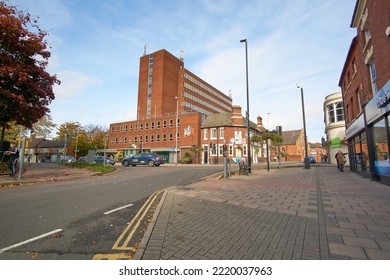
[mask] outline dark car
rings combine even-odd
[[[102,164],[106,163],[104,164],[109,164],[114,165],[115,163],[115,161],[107,157],[106,158],[103,156],[95,156],[94,159],[94,163]]]
[[[72,156],[61,156],[60,159],[61,162],[65,162],[69,163],[76,162],[76,159]]]
[[[155,166],[157,167],[165,163],[165,159],[161,156],[157,154],[153,153],[140,153],[123,159],[122,161],[122,165],[126,166],[133,165],[131,166],[142,165],[147,165],[151,167]]]

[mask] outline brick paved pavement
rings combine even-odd
[[[257,259],[277,260],[290,259],[390,259],[390,187],[370,180],[348,171],[342,173],[333,167],[313,167],[308,170],[301,168],[288,168],[265,170],[255,170],[248,176],[233,176],[226,180],[210,178],[187,186],[173,187],[167,190],[136,254],[136,259],[171,259],[175,260],[208,259],[240,259],[244,260]]]

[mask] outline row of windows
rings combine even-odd
[[[161,128],[161,121],[155,121],[157,122],[152,121],[151,123],[150,121],[150,127],[148,122],[142,123],[137,123],[128,125],[112,126],[111,129],[111,133],[125,132],[130,131],[136,131],[140,130],[141,132],[145,127],[145,130],[149,130],[149,128],[152,130]],[[162,123],[162,128],[166,128],[168,124],[168,120],[163,120]],[[174,125],[174,119],[170,119],[169,122],[169,126],[171,129]],[[177,125],[179,128],[180,124],[180,119],[177,119]]]
[[[213,110],[221,113],[225,111],[213,105],[212,105],[204,100],[193,95],[189,93],[185,92],[184,91],[183,96],[196,102],[200,104]],[[228,106],[225,105],[224,108],[225,106],[228,110]]]
[[[225,103],[221,102],[218,100],[212,97],[208,94],[191,85],[187,83],[183,83],[185,88],[187,88],[192,91],[200,95],[214,103],[215,103],[226,109],[230,111],[231,109],[231,104],[230,102],[230,106]],[[197,102],[202,104],[203,105],[207,106],[208,103],[205,101],[201,99],[200,98]]]
[[[217,139],[218,135],[217,134],[217,128],[211,128],[210,131],[210,139]],[[224,128],[222,127],[220,128],[219,129],[219,137],[220,139],[224,139]],[[206,140],[208,139],[208,134],[209,130],[208,129],[204,129],[203,132],[203,139]]]
[[[232,100],[212,89],[198,80],[191,76],[186,73],[183,74],[184,78],[185,78],[209,92],[213,94],[217,97],[229,104],[233,103],[232,102]]]
[[[209,115],[213,113],[209,111],[202,108],[191,103],[184,101],[186,102],[182,102],[182,105],[187,108],[191,109],[205,115]]]
[[[217,156],[217,149],[218,151],[218,156],[223,156],[223,144],[219,144],[210,149],[209,154],[210,152],[210,156]],[[228,155],[230,156],[234,156],[234,145],[229,144],[228,147]],[[247,154],[247,147],[246,145],[242,145],[242,156],[246,156]]]
[[[165,133],[161,135],[159,134],[153,135],[147,135],[141,136],[143,135],[136,136],[135,135],[133,139],[131,136],[127,137],[120,137],[112,138],[110,141],[111,144],[123,144],[121,143],[128,144],[133,144],[144,142],[142,143],[147,143],[152,142],[150,143],[157,142],[166,142],[168,138],[169,143],[170,142],[174,141],[173,135],[175,135],[173,133],[169,133],[168,135]],[[177,133],[177,141],[181,140],[180,139],[180,133]]]
[[[154,57],[152,53],[149,57],[149,61],[148,76],[148,85],[147,104],[147,118],[150,118],[151,112],[152,95],[152,91],[153,73],[153,65]]]

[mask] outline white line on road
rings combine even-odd
[[[27,240],[10,246],[5,248],[0,249],[0,254],[10,249],[12,249],[26,244],[37,240],[51,235],[60,232],[64,230],[62,229],[57,229],[50,232],[46,233],[45,233],[36,237],[32,238]]]
[[[130,204],[123,206],[106,212],[105,211],[104,215],[110,214],[116,211],[129,207],[133,206],[133,204]]]

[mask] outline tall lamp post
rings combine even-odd
[[[176,102],[176,120],[175,137],[175,144],[176,142],[175,152],[176,156],[175,161],[175,165],[177,165],[178,161],[178,141],[177,137],[178,125],[178,96],[175,96]]]
[[[251,157],[250,138],[250,130],[249,111],[249,92],[248,73],[248,56],[247,43],[247,39],[243,39],[239,41],[242,43],[245,43],[246,63],[246,86],[247,104],[246,121],[247,131],[247,135],[248,141],[247,139],[248,145],[248,149],[247,154],[248,152],[248,172],[251,173]]]
[[[300,84],[297,84],[297,88],[300,88],[301,92],[302,111],[303,119],[304,137],[304,139],[305,154],[304,163],[304,168],[306,169],[310,169],[310,165],[308,155],[307,139],[306,128],[305,112],[304,105],[304,99],[303,88],[298,85]]]

